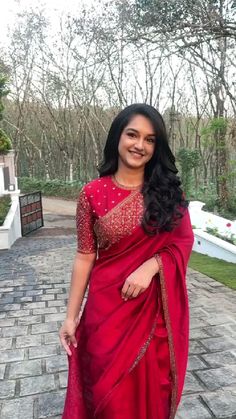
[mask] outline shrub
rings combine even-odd
[[[28,193],[33,192],[37,190],[41,191],[43,195],[48,196],[52,196],[65,198],[70,199],[76,199],[81,188],[82,188],[83,184],[81,181],[74,181],[70,182],[62,181],[57,179],[51,180],[43,180],[34,178],[24,177],[20,177],[19,180],[19,187],[23,193]]]
[[[11,200],[10,196],[2,196],[4,197],[0,197],[0,226],[2,226],[4,222],[10,208],[11,204]]]
[[[0,153],[3,154],[8,152],[12,147],[11,141],[10,140],[3,130],[0,127]]]

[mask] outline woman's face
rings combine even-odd
[[[121,135],[118,148],[119,158],[119,166],[121,164],[125,166],[130,168],[137,169],[144,168],[146,164],[152,157],[154,152],[155,146],[156,136],[151,121],[143,115],[135,115],[124,129]]]

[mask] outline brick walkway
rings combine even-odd
[[[66,298],[75,246],[75,237],[69,228],[69,235],[59,235],[65,231],[45,228],[33,234],[29,237],[18,240],[11,250],[0,252],[0,291],[1,295],[0,306],[0,419],[38,419],[44,418],[59,419],[62,410],[67,376],[67,361],[58,341],[58,328],[65,315]],[[216,418],[232,419],[236,417],[236,292],[231,290],[201,274],[191,271],[187,274],[191,309],[191,338],[189,362],[184,394],[177,419],[199,419]]]

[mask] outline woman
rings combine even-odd
[[[185,279],[186,268],[193,242],[193,237],[186,201],[181,189],[174,158],[168,145],[166,130],[162,117],[153,107],[143,104],[134,104],[121,111],[111,125],[104,151],[104,160],[99,170],[100,177],[84,186],[79,196],[77,209],[78,250],[74,264],[66,319],[60,331],[61,342],[69,356],[69,378],[63,419],[173,419],[182,393],[186,370],[188,350],[188,331],[189,325],[188,302]],[[79,315],[88,281],[89,289],[86,305],[80,320]]]

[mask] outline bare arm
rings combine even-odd
[[[69,294],[69,298],[67,308],[67,319],[73,320],[77,319],[80,311],[86,289],[89,279],[92,268],[96,259],[96,254],[94,253],[85,254],[77,252],[74,262],[72,272],[70,290]]]
[[[72,272],[71,281],[68,304],[67,305],[67,313],[66,318],[61,328],[59,333],[62,344],[68,354],[71,355],[71,351],[69,346],[72,343],[76,348],[77,344],[75,334],[76,328],[79,322],[79,315],[84,296],[88,282],[89,282],[90,274],[96,259],[96,253],[85,254],[77,252],[74,261]]]

